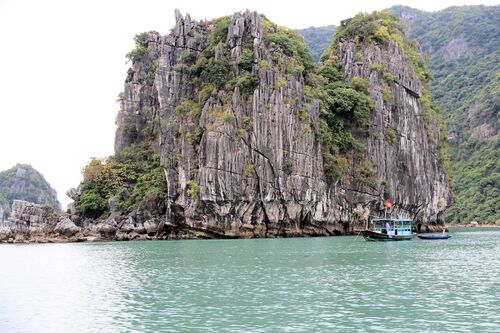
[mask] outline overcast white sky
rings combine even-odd
[[[402,4],[430,11],[439,10],[453,5],[476,4],[496,5],[499,0],[447,0],[439,1],[375,0],[327,1],[309,0],[305,1],[237,0],[228,1],[210,0],[157,1],[153,0],[129,1],[82,0],[78,1],[60,0],[29,1],[23,0],[0,0],[0,170],[5,170],[18,163],[30,164],[44,175],[57,192],[64,208],[70,200],[63,194],[71,187],[76,187],[81,179],[81,170],[91,157],[103,157],[113,154],[115,119],[119,106],[115,101],[118,94],[122,90],[128,66],[125,62],[125,55],[133,46],[133,36],[140,32],[154,30],[166,35],[174,23],[174,8],[179,8],[184,15],[187,11],[193,19],[208,19],[248,9],[259,11],[278,24],[294,28],[335,24],[362,11],[368,12]]]

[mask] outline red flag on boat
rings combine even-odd
[[[385,203],[386,208],[391,209],[393,205],[392,201],[390,200],[386,200]]]

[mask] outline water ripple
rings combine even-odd
[[[154,332],[413,332],[417,331],[448,332],[500,332],[498,287],[500,283],[500,231],[483,231],[477,232],[455,231],[452,239],[445,241],[419,241],[388,243],[372,243],[349,237],[300,239],[184,241],[0,246],[0,332]]]

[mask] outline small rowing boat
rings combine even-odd
[[[418,238],[426,240],[432,240],[443,239],[447,239],[453,237],[450,235],[418,235]]]

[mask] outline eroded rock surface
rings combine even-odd
[[[74,235],[81,230],[80,229],[80,228],[75,225],[69,218],[65,218],[57,224],[54,229],[54,232],[61,234],[67,237],[73,236]]]
[[[360,178],[353,169],[344,176],[340,186],[346,191],[347,206],[352,207],[357,204],[368,205],[371,211],[376,212],[376,205],[387,196],[396,204],[392,212],[395,216],[415,218],[421,223],[442,222],[442,213],[452,203],[447,173],[439,159],[439,145],[443,138],[437,122],[429,114],[422,104],[423,87],[409,60],[396,42],[390,41],[388,47],[373,45],[361,47],[349,42],[343,43],[340,47],[340,57],[346,78],[361,77],[369,81],[369,92],[374,105],[370,121],[370,132],[368,136],[358,136],[358,140],[365,149],[365,158],[359,163],[373,170],[372,178],[373,182],[359,182]],[[393,76],[394,83],[384,82],[383,75],[388,73]],[[386,69],[387,73],[374,69],[377,64]],[[391,100],[384,96],[384,89],[389,89]],[[361,61],[354,61],[357,52],[363,56]]]
[[[125,136],[125,123],[134,123],[139,133],[159,122],[160,130],[157,142],[168,183],[167,214],[158,230],[177,237],[264,237],[342,234],[363,227],[368,216],[383,214],[381,203],[389,196],[394,202],[393,216],[417,218],[420,223],[442,223],[441,214],[451,201],[447,174],[438,161],[439,129],[435,121],[427,119],[422,107],[423,86],[401,48],[394,41],[383,47],[372,44],[358,50],[355,44],[346,42],[341,45],[339,55],[346,80],[358,76],[369,80],[369,93],[374,103],[374,110],[371,115],[369,136],[357,138],[364,147],[364,158],[350,166],[340,181],[334,184],[327,183],[324,173],[319,132],[319,101],[306,96],[304,72],[287,72],[296,61],[266,40],[263,18],[255,12],[236,13],[231,17],[227,33],[213,51],[215,60],[227,59],[235,77],[244,75],[240,61],[245,48],[250,47],[253,58],[250,72],[258,77],[258,85],[248,95],[238,86],[231,91],[214,87],[200,107],[201,114],[198,120],[181,114],[178,107],[187,101],[198,101],[203,87],[192,69],[209,45],[215,22],[207,21],[198,22],[176,11],[176,24],[169,35],[150,34],[146,56],[133,64],[133,77],[126,84],[116,143],[117,153],[128,146]],[[382,74],[372,70],[372,64],[382,64],[396,79],[389,87],[394,99],[385,102],[380,81]],[[373,171],[372,181],[362,183],[358,176],[359,168],[364,166]],[[145,80],[151,63],[156,64],[154,82]],[[199,128],[199,143],[192,138]],[[355,61],[357,52],[362,54],[362,61]]]

